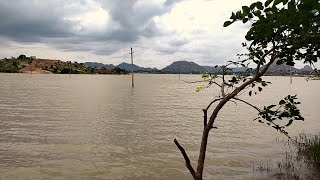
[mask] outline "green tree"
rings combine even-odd
[[[232,64],[237,65],[246,66],[250,63],[255,65],[254,69],[249,69],[252,76],[245,74],[233,77],[228,81],[222,76],[223,80],[221,85],[215,82],[216,76],[210,75],[204,75],[204,78],[208,85],[199,87],[200,90],[214,84],[221,86],[221,95],[210,103],[207,108],[203,109],[204,115],[204,125],[198,161],[196,169],[192,167],[190,160],[186,152],[176,139],[174,141],[184,157],[186,166],[190,172],[194,179],[201,180],[203,177],[203,172],[205,160],[209,133],[214,128],[214,123],[220,110],[231,100],[242,102],[256,109],[259,113],[257,118],[259,122],[267,124],[284,134],[288,136],[285,128],[297,120],[303,120],[297,107],[298,104],[296,96],[287,96],[276,105],[269,105],[261,109],[237,97],[241,91],[249,89],[249,96],[253,95],[260,91],[270,83],[261,79],[271,64],[275,63],[279,64],[286,63],[287,65],[294,66],[296,60],[313,65],[320,58],[320,50],[319,52],[320,40],[319,28],[320,22],[320,4],[318,0],[268,0],[264,3],[260,2],[253,3],[249,6],[243,6],[240,11],[233,12],[229,21],[224,22],[224,28],[235,22],[250,23],[251,26],[245,37],[246,41],[242,45],[247,49],[247,53],[243,54],[239,54],[239,61],[229,61],[223,70]],[[279,119],[283,119],[287,120],[286,126],[278,124]],[[209,117],[208,110],[215,103],[217,104]],[[228,92],[224,90],[225,85],[231,87],[232,91]]]
[[[18,56],[18,59],[22,60],[26,59],[26,55],[22,54]]]

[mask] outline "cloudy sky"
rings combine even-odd
[[[80,62],[92,61],[110,64],[118,64],[122,62],[130,62],[129,48],[133,46],[135,64],[142,66],[162,68],[177,60],[184,60],[193,61],[201,65],[213,65],[236,59],[236,54],[244,51],[240,43],[244,41],[244,36],[249,27],[240,23],[236,23],[226,29],[222,27],[224,21],[230,17],[232,11],[240,9],[242,5],[250,5],[254,0],[131,0],[0,0],[0,58],[15,56],[22,54],[29,56],[34,55],[40,58],[60,59],[65,61],[69,60]]]

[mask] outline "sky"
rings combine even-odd
[[[192,61],[202,65],[215,65],[237,59],[236,54],[246,51],[240,44],[245,41],[244,37],[250,26],[239,23],[235,23],[225,29],[223,25],[224,21],[228,20],[232,11],[238,10],[244,5],[250,5],[254,0],[131,0],[0,0],[0,58],[23,55],[35,56],[39,58],[58,59],[65,61],[90,62],[100,62],[106,64],[119,64],[123,62],[130,62],[130,47],[133,47],[134,55],[134,63],[141,66],[162,68],[178,60]]]

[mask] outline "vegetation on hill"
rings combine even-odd
[[[89,67],[82,63],[73,62],[69,61],[66,62],[58,60],[40,59],[33,57],[28,57],[22,54],[18,57],[5,58],[0,60],[0,72],[11,73],[26,73],[49,74],[53,73],[56,74],[70,74],[68,73],[75,74],[127,74],[127,71],[118,67],[114,67],[113,69],[108,69],[104,67],[98,68]]]

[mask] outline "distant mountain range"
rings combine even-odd
[[[266,73],[267,74],[278,75],[295,74],[311,74],[309,73],[313,72],[313,68],[309,65],[305,65],[303,68],[299,69],[296,68],[292,66],[286,65],[285,63],[280,65],[277,65],[275,61],[273,64],[271,64]]]
[[[194,62],[184,61],[176,61],[171,64],[160,70],[156,68],[145,68],[134,64],[132,69],[136,72],[159,73],[174,73],[191,74],[189,73],[195,74],[207,72],[210,73],[217,73],[221,70],[221,66],[214,67],[212,66],[201,66]],[[291,74],[289,73],[298,74],[309,74],[314,70],[308,65],[304,66],[302,69],[298,69],[284,64],[280,65],[276,65],[274,62],[269,68],[267,72],[267,74],[273,74],[277,75],[284,74]],[[96,62],[85,62],[84,65],[95,68],[101,68],[112,69],[116,67],[127,70],[127,71],[131,71],[132,67],[132,65],[124,62],[116,66],[111,64],[104,64]],[[244,72],[248,69],[245,67],[233,67],[235,68],[231,68],[234,73],[243,72]]]
[[[89,67],[96,68],[103,68],[103,67],[107,69],[112,69],[116,67],[127,70],[128,71],[134,70],[136,72],[157,72],[160,71],[156,68],[146,68],[138,66],[134,64],[133,63],[133,68],[132,67],[132,65],[124,62],[120,64],[115,66],[116,65],[110,64],[106,64],[95,62],[86,62],[83,64]]]
[[[105,67],[107,69],[113,69],[115,66],[112,64],[106,64],[95,62],[87,62],[83,64],[89,67],[96,68],[100,68]]]

